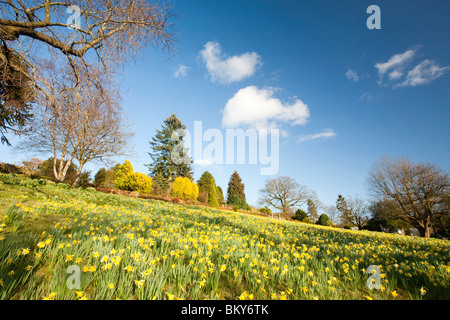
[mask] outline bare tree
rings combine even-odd
[[[341,225],[350,225],[361,229],[365,226],[368,221],[369,214],[368,207],[364,200],[357,196],[353,198],[348,195],[346,199],[341,195],[339,195],[336,204],[336,209],[339,213],[339,217]]]
[[[47,99],[52,100],[51,86],[47,81],[45,64],[41,63],[42,57],[69,67],[77,81],[85,81],[80,79],[81,72],[88,75],[98,70],[110,75],[117,73],[126,62],[136,58],[143,47],[148,45],[161,46],[171,52],[174,38],[169,20],[172,16],[171,7],[162,2],[150,2],[143,0],[102,0],[54,1],[50,0],[38,1],[16,1],[0,1],[0,64],[1,70],[13,71],[28,79],[35,92],[32,96],[43,93]],[[20,108],[16,108],[15,118],[10,116],[8,131],[13,126],[24,127],[29,117]]]
[[[11,44],[11,50],[18,48],[25,61],[32,62],[30,54],[34,46],[43,45],[56,49],[72,61],[76,58],[85,59],[88,52],[93,50],[95,57],[107,66],[113,66],[117,68],[118,63],[134,58],[146,44],[157,45],[161,44],[170,51],[174,40],[169,19],[173,16],[170,7],[161,2],[140,0],[100,0],[56,1],[46,0],[44,1],[3,1],[0,6],[0,39]],[[21,44],[27,41],[33,45],[25,47]]]
[[[358,196],[353,198],[351,197],[347,197],[348,208],[350,213],[347,217],[347,222],[348,222],[359,229],[361,229],[365,226],[368,221],[369,214],[368,207],[364,200]]]
[[[93,160],[100,160],[107,162],[110,158],[121,155],[131,155],[132,151],[127,145],[127,141],[131,136],[128,126],[121,111],[118,90],[113,83],[104,78],[101,71],[87,75],[81,72],[77,80],[67,68],[59,68],[49,63],[47,82],[51,99],[42,95],[36,114],[36,118],[33,124],[35,128],[29,140],[23,143],[22,148],[35,150],[42,153],[53,153],[53,172],[56,180],[63,182],[73,160],[78,160],[78,171],[73,186],[77,184],[85,164]],[[95,83],[91,79],[96,79]]]
[[[45,83],[47,90],[47,95],[39,94],[33,122],[34,129],[28,140],[24,142],[18,147],[27,150],[34,150],[44,154],[49,153],[53,153],[53,175],[57,181],[63,182],[74,157],[73,150],[70,150],[70,142],[75,131],[75,126],[78,121],[83,121],[80,117],[81,106],[84,94],[83,92],[84,85],[77,86],[77,81],[68,68],[63,65],[57,64],[43,59],[41,62],[46,67],[45,76]]]
[[[433,223],[442,217],[450,214],[449,206],[450,182],[449,175],[441,169],[434,165],[425,163],[423,164],[413,164],[408,159],[400,158],[394,160],[387,157],[383,157],[373,165],[367,180],[367,187],[374,197],[380,200],[385,199],[391,200],[395,207],[395,213],[392,218],[402,220],[416,226],[425,237],[430,237]]]
[[[288,213],[290,209],[306,202],[310,195],[310,193],[305,186],[298,184],[293,178],[285,176],[266,180],[264,188],[260,190],[260,195],[259,204],[262,206],[266,205],[281,210],[284,214]]]
[[[95,160],[99,160],[109,164],[111,163],[110,159],[117,156],[132,156],[132,148],[129,147],[128,140],[132,135],[122,113],[117,100],[112,97],[111,94],[106,97],[99,95],[91,98],[88,104],[83,107],[83,120],[76,123],[73,139],[70,142],[74,157],[78,162],[78,171],[72,187],[76,186],[82,173],[83,166],[88,162]]]
[[[325,213],[334,224],[338,224],[337,223],[339,220],[339,212],[334,204],[329,206],[327,206],[323,209]]]
[[[39,170],[39,166],[42,162],[42,160],[34,157],[27,160],[22,161],[23,166],[28,169],[32,170],[37,171]]]

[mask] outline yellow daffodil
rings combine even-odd
[[[39,242],[37,245],[38,248],[42,248],[45,247],[46,243],[44,242]]]
[[[55,300],[56,294],[58,293],[53,292],[48,296],[43,298],[43,300]]]
[[[166,292],[167,296],[168,296],[169,300],[173,300],[177,297],[176,296],[170,293]]]
[[[135,279],[135,284],[139,287],[137,288],[141,288],[144,283],[144,280],[138,280],[140,281],[136,280]]]

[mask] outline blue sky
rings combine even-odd
[[[183,0],[175,2],[173,11],[180,14],[174,20],[177,41],[174,54],[170,57],[159,48],[149,48],[143,51],[140,59],[128,67],[123,82],[123,107],[133,124],[136,158],[131,159],[135,170],[147,173],[146,163],[150,162],[148,142],[167,116],[174,113],[193,131],[194,121],[202,121],[204,130],[214,128],[224,131],[226,127],[255,128],[277,128],[281,130],[278,174],[271,176],[261,176],[259,165],[194,165],[196,181],[205,169],[211,172],[220,186],[226,191],[228,180],[234,170],[239,172],[245,185],[248,202],[255,205],[265,179],[287,174],[316,192],[324,204],[333,206],[338,194],[367,197],[364,181],[373,162],[382,155],[405,156],[416,162],[432,162],[446,170],[450,169],[450,152],[448,147],[450,106],[450,1],[440,1],[299,1],[228,0],[224,1]],[[381,8],[381,29],[369,30],[366,25],[368,6],[374,4]],[[19,161],[30,156],[0,145],[0,161],[9,162]],[[88,169],[95,171],[99,166],[92,165]]]

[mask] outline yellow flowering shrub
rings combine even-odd
[[[116,174],[116,178],[114,183],[114,187],[119,189],[132,191],[136,191],[142,193],[151,193],[152,187],[152,178],[142,173],[138,172],[133,172],[133,168],[130,162],[127,159],[124,164],[120,166]]]
[[[178,197],[181,199],[185,200],[189,199],[196,200],[198,196],[199,192],[199,190],[197,184],[196,184],[185,177],[177,177],[174,182],[172,187],[171,194],[174,197]]]

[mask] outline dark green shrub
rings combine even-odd
[[[318,221],[317,222],[318,225],[326,226],[330,225],[330,221],[329,217],[325,214],[321,214],[319,217]]]
[[[231,195],[227,200],[227,204],[233,207],[234,206],[236,206],[238,209],[251,210],[250,206],[249,206],[245,200],[241,198],[236,195]]]
[[[94,180],[94,185],[97,187],[105,187],[106,175],[106,169],[104,168],[100,168],[96,174],[95,173]]]
[[[272,213],[271,209],[266,206],[265,207],[258,210],[262,213],[264,213],[268,215],[272,214]]]
[[[152,193],[158,195],[165,195],[169,188],[169,183],[167,178],[161,173],[157,173],[156,175],[152,177],[153,184],[152,189]]]
[[[302,221],[306,218],[308,218],[307,213],[303,210],[299,208],[299,209],[296,210],[294,216],[293,215],[292,219],[300,221]]]

